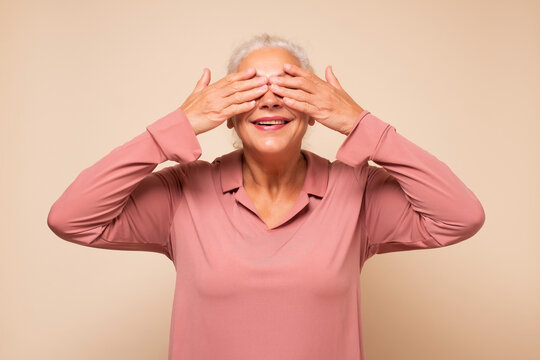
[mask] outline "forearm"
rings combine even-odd
[[[357,166],[369,160],[373,161],[382,167],[398,181],[410,204],[412,209],[422,216],[423,224],[428,233],[442,246],[449,245],[472,236],[480,229],[484,222],[485,216],[482,205],[474,194],[451,170],[448,166],[434,156],[396,132],[395,128],[367,111],[364,111],[337,154],[338,159],[352,166]]]
[[[48,215],[47,221],[50,228],[60,237],[74,241],[87,243],[93,240],[102,232],[104,227],[121,213],[131,194],[143,179],[150,174],[161,163],[167,160],[174,160],[180,162],[188,162],[197,159],[200,155],[200,149],[194,135],[189,133],[192,129],[188,128],[189,124],[183,120],[183,113],[179,111],[174,111],[148,126],[146,130],[131,140],[116,148],[93,165],[82,171],[52,206]]]

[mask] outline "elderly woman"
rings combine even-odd
[[[485,214],[478,199],[443,162],[397,133],[395,128],[361,107],[344,90],[329,66],[323,81],[313,73],[302,48],[283,39],[262,34],[241,45],[232,56],[227,76],[210,85],[210,71],[206,69],[188,99],[177,109],[147,126],[144,132],[118,147],[81,173],[52,206],[47,224],[61,238],[81,245],[111,249],[152,251],[162,253],[174,263],[177,273],[170,333],[169,359],[181,360],[308,359],[313,360],[364,359],[361,327],[359,274],[365,261],[373,255],[395,251],[444,247],[472,237],[484,224]],[[198,160],[202,152],[196,136],[224,124],[237,132],[243,146],[210,162]],[[300,147],[307,128],[317,122],[346,136],[333,162]],[[179,163],[154,172],[155,167],[168,159]],[[368,159],[381,166],[368,165]]]

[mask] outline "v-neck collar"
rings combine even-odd
[[[307,168],[306,175],[302,189],[296,202],[282,221],[269,229],[260,218],[260,224],[262,228],[267,231],[275,231],[280,229],[281,225],[288,221],[309,204],[309,194],[322,198],[326,192],[328,181],[330,161],[316,154],[303,149],[301,151],[305,156],[307,163]],[[214,160],[219,163],[219,168],[222,192],[225,193],[238,189],[233,194],[236,200],[255,214],[257,214],[256,208],[247,193],[243,185],[242,162],[243,149],[238,149],[222,156]]]

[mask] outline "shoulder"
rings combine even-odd
[[[162,169],[157,172],[161,175],[169,179],[179,183],[183,184],[194,181],[198,181],[203,177],[210,175],[212,168],[215,167],[214,162],[209,162],[205,160],[196,160],[186,163],[179,163]]]
[[[329,177],[333,178],[342,179],[348,179],[355,178],[359,181],[365,178],[369,172],[369,169],[373,167],[366,162],[362,164],[353,167],[341,161],[336,159],[330,160],[325,157],[309,152],[312,158],[319,164],[319,168],[326,167],[328,172]]]
[[[330,160],[325,157],[306,150],[302,150],[308,157],[308,161],[311,161],[311,169],[308,175],[313,183],[325,183],[324,187],[334,193],[339,193],[343,192],[352,195],[352,192],[363,191],[369,169],[367,162],[353,167],[339,160]]]
[[[203,182],[206,180],[220,177],[221,173],[229,174],[237,172],[241,167],[241,151],[235,150],[217,157],[210,161],[200,159],[188,163],[178,164],[170,167],[170,171],[175,174],[173,175],[183,183],[192,182]]]

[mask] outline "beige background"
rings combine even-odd
[[[368,260],[361,275],[364,340],[367,359],[445,359],[540,359],[540,323],[539,238],[536,227],[539,218],[540,8],[538,1],[501,0],[323,1],[220,2],[142,1],[5,0],[0,3],[1,200],[2,238],[0,244],[0,359],[166,359],[175,274],[173,264],[160,254],[87,248],[61,240],[47,227],[46,218],[51,205],[82,170],[144,130],[145,126],[178,107],[191,92],[205,67],[212,69],[212,83],[225,75],[226,63],[233,48],[253,34],[265,31],[287,37],[305,46],[318,76],[324,78],[324,66],[331,64],[342,85],[361,106],[396,127],[397,131],[444,161],[480,199],[486,212],[486,224],[473,238],[447,248],[382,254]],[[332,160],[344,137],[317,123],[304,147]],[[224,125],[199,136],[203,149],[202,159],[210,161],[233,148],[231,132]]]

